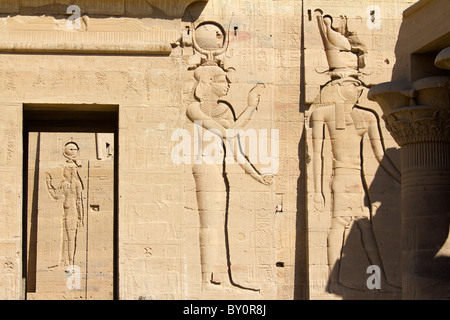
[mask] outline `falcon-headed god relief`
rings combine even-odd
[[[400,182],[400,172],[385,154],[376,112],[360,105],[359,101],[364,85],[360,78],[361,70],[365,66],[364,57],[367,51],[355,33],[348,30],[346,17],[341,17],[334,27],[333,17],[321,13],[316,16],[329,67],[330,81],[323,86],[320,93],[320,104],[310,115],[310,123],[312,130],[314,191],[313,201],[316,210],[320,211],[324,210],[323,179],[323,153],[325,134],[326,129],[329,134],[332,155],[331,208],[331,222],[328,233],[327,244],[328,265],[330,270],[329,283],[329,292],[340,293],[340,263],[342,259],[342,254],[349,232],[355,224],[361,233],[361,243],[367,257],[371,264],[382,267],[383,265],[372,227],[370,211],[364,204],[365,191],[362,167],[362,141],[366,134],[369,138],[374,155],[379,164],[398,182]]]

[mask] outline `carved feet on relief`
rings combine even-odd
[[[230,282],[226,281],[221,282],[215,281],[209,280],[211,281],[205,282],[202,285],[202,291],[205,293],[210,293],[231,294],[236,294],[243,291],[238,288],[232,286]]]
[[[47,270],[50,271],[62,269],[60,265],[56,264],[58,265],[52,265],[47,267]]]

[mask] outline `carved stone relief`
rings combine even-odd
[[[21,105],[17,104],[3,104],[4,108],[8,109],[8,112],[4,112],[0,120],[0,135],[2,143],[0,147],[0,170],[2,177],[2,182],[0,188],[0,289],[0,299],[4,300],[9,299],[20,299],[21,277],[22,273],[21,262],[21,258],[17,253],[19,252],[23,242],[20,236],[21,233],[22,209],[19,204],[22,198],[21,187],[22,181],[18,178],[21,174],[21,152],[20,147],[22,143],[20,121],[21,109]]]
[[[27,299],[110,297],[112,289],[113,237],[117,239],[118,294],[121,299],[246,298],[303,299],[309,297],[334,297],[329,292],[346,298],[349,291],[361,293],[357,298],[367,297],[367,266],[380,264],[383,274],[382,290],[398,291],[397,250],[386,250],[397,237],[395,226],[384,222],[382,231],[394,235],[384,239],[376,229],[383,207],[395,218],[397,194],[390,192],[401,187],[378,163],[390,168],[376,110],[364,102],[367,79],[388,77],[396,38],[394,19],[407,0],[381,1],[382,14],[375,9],[373,26],[382,19],[382,32],[364,30],[366,22],[360,7],[366,0],[295,1],[251,0],[232,1],[156,0],[24,0],[20,1],[0,0],[0,53],[1,74],[0,89],[4,100],[22,104],[102,104],[119,105],[120,166],[116,167],[120,182],[117,188],[119,203],[114,203],[114,134],[99,133],[86,135],[59,133],[56,138],[45,132],[30,138],[28,196],[29,208],[28,237]],[[0,287],[12,287],[8,281],[15,278],[15,297],[20,290],[20,251],[22,182],[15,179],[21,172],[21,112],[14,125],[2,118],[4,143],[0,150],[3,171],[0,252]],[[280,134],[280,169],[276,180],[251,161],[248,141],[238,130],[276,128]],[[188,165],[178,166],[171,162],[171,134],[181,127],[193,131],[193,150],[198,149],[200,158]],[[81,6],[80,29],[72,30],[66,25],[68,4]],[[326,4],[333,17],[323,16],[319,25],[314,17],[308,21],[308,9]],[[381,179],[382,192],[393,201],[382,202],[373,191],[373,179]],[[113,236],[114,209],[117,205],[118,234]],[[12,109],[3,105],[4,119]],[[437,116],[427,109],[424,118]],[[19,231],[11,233],[11,220]],[[391,166],[391,173],[398,178],[398,172]],[[302,156],[312,160],[307,166]],[[11,293],[0,290],[0,297]],[[309,32],[312,27],[323,32]],[[419,124],[411,119],[410,126]]]
[[[450,295],[449,291],[450,279],[448,272],[450,265],[449,245],[450,241],[449,189],[450,165],[450,77],[435,70],[437,74],[412,81],[397,81],[378,84],[369,90],[369,99],[377,101],[383,110],[383,118],[389,131],[401,147],[402,159],[402,236],[403,240],[402,255],[403,283],[403,299],[447,299]],[[448,69],[448,47],[439,51],[433,62],[439,68]],[[415,66],[418,72],[425,70],[428,76],[433,66],[425,63],[421,66]]]
[[[186,110],[187,118],[194,123],[194,130],[203,138],[205,134],[215,138],[205,141],[193,141],[200,147],[198,159],[194,158],[192,170],[195,181],[197,198],[198,212],[200,219],[200,236],[201,273],[202,289],[204,293],[220,293],[245,291],[251,293],[259,292],[260,288],[246,286],[236,282],[231,268],[230,235],[228,225],[228,218],[230,205],[230,181],[227,174],[227,165],[230,155],[236,159],[243,171],[260,183],[267,186],[272,185],[272,175],[263,174],[253,166],[240,149],[235,149],[240,138],[239,133],[251,120],[254,113],[258,108],[260,97],[266,86],[262,83],[257,84],[248,92],[247,106],[239,115],[232,104],[221,99],[227,95],[234,70],[230,68],[225,68],[221,57],[227,49],[227,37],[223,27],[215,22],[207,21],[200,24],[193,30],[192,41],[195,51],[203,55],[200,65],[194,65],[194,72],[195,84]],[[218,150],[218,154],[211,155],[210,149]]]
[[[395,181],[400,182],[400,172],[385,152],[383,138],[379,124],[378,114],[373,110],[362,105],[359,101],[362,91],[366,87],[360,76],[365,64],[364,58],[367,53],[366,48],[358,38],[357,33],[348,30],[346,17],[342,16],[335,23],[332,17],[319,12],[316,16],[329,67],[328,72],[331,80],[321,87],[318,103],[312,105],[309,119],[310,133],[309,137],[311,162],[310,167],[311,183],[309,211],[316,212],[310,219],[313,226],[316,215],[323,216],[324,212],[330,211],[326,238],[328,274],[326,288],[329,293],[350,297],[352,290],[361,292],[368,291],[364,279],[366,269],[370,264],[381,267],[383,289],[391,292],[399,291],[398,284],[390,282],[385,270],[385,266],[373,227],[373,207],[365,202],[370,196],[365,176],[363,142],[368,137],[375,158],[379,164]],[[329,190],[326,184],[330,175]],[[327,169],[328,164],[332,169]]]
[[[448,124],[450,120],[450,116],[447,109],[450,102],[448,93],[450,84],[450,77],[444,76],[434,76],[416,80],[410,86],[406,81],[401,81],[378,84],[369,91],[369,98],[378,102],[383,110],[383,118],[385,121],[386,127],[401,146],[409,144],[432,141],[437,142],[448,142],[450,133]]]
[[[96,133],[55,133],[41,132],[29,134],[28,232],[27,265],[27,299],[113,299],[113,250],[114,178],[113,156],[97,161]]]
[[[0,52],[68,52],[95,53],[163,54],[167,55],[171,53],[172,43],[176,42],[179,36],[178,21],[193,0],[165,1],[154,0],[148,1],[128,1],[120,0],[108,1],[104,0],[100,1],[83,0],[75,1],[56,0],[40,1],[30,0],[26,1],[0,1],[0,13],[15,14],[0,18],[2,22],[0,48]]]
[[[0,18],[4,22],[1,32],[3,36],[0,42],[0,51],[9,52],[44,52],[97,52],[124,53],[169,54],[172,48],[170,44],[177,40],[178,34],[174,28],[141,21],[141,20],[122,17],[101,19],[84,14],[75,20],[77,24],[69,25],[67,19],[49,16],[17,16]]]
[[[78,228],[84,226],[84,217],[83,198],[82,194],[84,187],[78,171],[78,165],[75,158],[78,156],[79,148],[75,142],[68,142],[64,148],[63,155],[68,159],[63,169],[63,178],[60,184],[55,187],[52,182],[52,178],[50,173],[46,172],[46,183],[49,194],[54,200],[62,200],[63,204],[62,224],[63,226],[63,245],[61,255],[61,264],[64,266],[70,266],[74,265]]]

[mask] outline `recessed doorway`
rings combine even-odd
[[[116,294],[117,274],[116,258],[117,248],[117,164],[118,106],[110,105],[31,105],[24,105],[23,113],[24,125],[24,205],[23,230],[24,238],[23,271],[26,282],[26,299],[76,300],[101,299],[114,299]]]

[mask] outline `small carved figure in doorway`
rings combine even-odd
[[[77,144],[73,142],[68,142],[65,147],[63,154],[67,159],[66,164],[63,169],[63,179],[59,186],[55,187],[52,182],[52,177],[47,171],[46,176],[46,181],[47,189],[51,197],[55,200],[63,199],[63,215],[62,219],[63,235],[63,243],[61,257],[61,262],[63,266],[70,266],[74,265],[74,257],[75,259],[77,232],[79,227],[84,226],[84,213],[82,201],[82,196],[83,184],[78,171],[79,166],[74,159],[78,154],[79,149]]]

